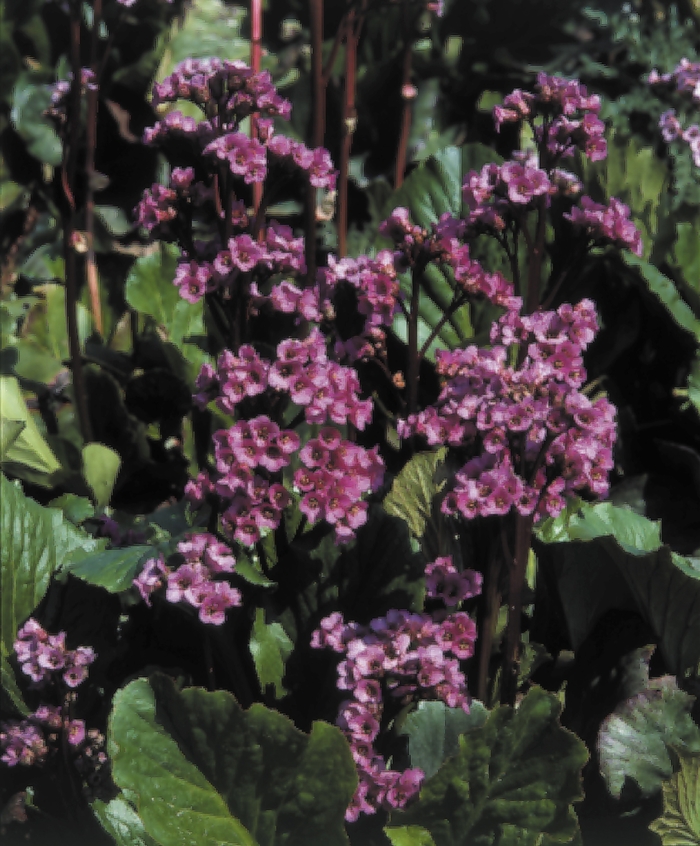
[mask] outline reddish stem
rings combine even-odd
[[[356,77],[357,48],[367,0],[362,0],[359,15],[353,7],[348,11],[345,38],[346,49],[345,56],[345,82],[342,115],[342,137],[339,168],[338,203],[338,257],[344,257],[347,252],[349,165],[352,141],[356,123],[355,97]]]
[[[103,336],[103,327],[98,276],[94,247],[94,196],[95,160],[99,89],[98,45],[99,39],[99,30],[102,14],[102,0],[94,0],[93,11],[93,21],[91,35],[91,69],[95,76],[93,82],[87,89],[87,118],[85,171],[87,182],[85,221],[87,246],[86,265],[86,276],[92,315],[96,330]]]
[[[310,0],[310,13],[312,60],[312,136],[311,143],[313,148],[323,147],[325,130],[326,80],[324,79],[322,50],[323,42],[323,0]],[[305,253],[308,285],[313,285],[316,275],[316,188],[309,183],[307,188]]]
[[[515,551],[514,558],[510,566],[508,600],[508,619],[501,680],[501,704],[514,705],[516,700],[521,633],[522,597],[532,535],[532,516],[523,516],[519,514],[516,516],[515,543]]]
[[[403,106],[399,139],[396,158],[394,188],[398,189],[403,182],[406,169],[408,144],[410,133],[412,114],[412,97],[407,96],[410,85],[413,49],[407,26],[405,32],[405,41],[403,61],[401,96],[403,100]]]
[[[68,203],[68,210],[63,216],[63,229],[66,289],[66,317],[75,406],[83,440],[87,443],[92,440],[91,428],[84,382],[77,316],[77,258],[74,242],[76,216],[75,197],[75,181],[80,130],[80,113],[82,80],[80,50],[80,7],[76,2],[71,5],[70,38],[72,78],[70,90],[69,135],[65,142],[62,181]]]
[[[262,45],[262,0],[251,0],[251,18],[250,22],[251,30],[251,67],[254,73],[259,73],[261,67]],[[253,184],[253,207],[254,215],[257,215],[262,197],[262,183],[257,182]],[[250,128],[251,138],[256,138],[258,137],[256,116],[251,116]],[[262,230],[260,238],[264,237]]]

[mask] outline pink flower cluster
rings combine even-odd
[[[648,84],[657,88],[671,92],[675,91],[684,99],[689,99],[694,107],[700,105],[700,62],[691,62],[684,57],[671,73],[660,74],[655,68],[649,75],[647,79]],[[693,158],[694,164],[700,168],[700,125],[694,123],[689,125],[685,128],[675,109],[669,109],[662,114],[659,121],[659,125],[665,142],[669,143],[677,139],[681,139],[688,144]]]
[[[386,328],[391,327],[398,311],[401,294],[394,265],[394,256],[388,251],[380,251],[374,259],[366,256],[337,259],[331,254],[328,259],[328,267],[319,271],[319,285],[332,302],[334,292],[344,284],[352,286],[357,298],[357,311],[364,319],[364,325],[360,334],[347,338],[338,338],[333,349],[340,359],[346,358],[351,361],[372,356],[384,346]]]
[[[503,104],[493,108],[497,131],[505,123],[519,123],[524,120],[531,124],[543,158],[545,150],[550,160],[547,165],[554,165],[561,157],[572,156],[577,148],[593,161],[603,160],[607,154],[607,147],[603,135],[605,126],[597,116],[600,110],[600,98],[596,95],[588,95],[586,87],[576,80],[568,80],[541,72],[538,76],[534,93],[517,89],[505,97]]]
[[[162,556],[149,559],[134,583],[146,604],[150,606],[152,594],[165,586],[165,600],[174,603],[184,602],[197,609],[200,622],[216,625],[224,624],[226,609],[242,605],[241,593],[223,580],[214,580],[215,575],[234,573],[236,561],[228,546],[207,533],[193,533],[177,545],[177,551],[184,561],[175,567],[167,565]]]
[[[86,731],[84,720],[63,718],[60,706],[42,705],[33,713],[23,720],[11,720],[3,722],[0,731],[0,760],[9,767],[41,765],[45,762],[51,752],[55,752],[59,747],[59,733],[63,732],[67,743],[74,755],[74,762],[81,774],[87,775],[109,762],[104,749],[104,736],[94,729]]]
[[[64,684],[71,688],[76,688],[88,677],[88,668],[97,656],[91,647],[81,646],[69,651],[65,646],[66,632],[60,632],[55,635],[49,635],[34,618],[30,618],[19,630],[13,647],[23,672],[30,677],[35,684],[42,685],[60,676]]]
[[[509,311],[491,328],[492,349],[481,349],[475,346],[453,352],[437,352],[438,372],[446,379],[437,404],[407,419],[399,429],[402,437],[421,433],[431,445],[470,446],[473,455],[455,476],[455,485],[442,502],[442,512],[471,519],[477,516],[504,515],[513,509],[522,515],[555,516],[564,508],[566,495],[583,491],[603,496],[608,490],[607,474],[613,465],[612,452],[615,436],[614,408],[603,396],[593,401],[579,390],[586,379],[581,354],[596,334],[597,324],[593,303],[585,299],[576,306],[564,304],[555,312],[537,312],[527,317]],[[514,344],[526,345],[527,352],[517,367],[509,364],[508,347]]]
[[[325,427],[299,451],[300,439],[293,430],[282,430],[265,415],[246,421],[240,421],[229,429],[215,432],[214,443],[217,476],[215,480],[205,471],[186,486],[186,496],[197,506],[213,493],[223,502],[222,526],[228,538],[248,546],[255,545],[263,535],[279,526],[283,509],[292,501],[283,484],[274,481],[275,475],[291,463],[293,453],[298,453],[302,467],[294,472],[294,485],[301,498],[299,508],[312,524],[323,518],[334,527],[337,542],[347,542],[367,519],[367,505],[362,499],[363,495],[378,489],[383,477],[383,465],[377,447],[367,450],[344,439],[336,428]]]
[[[630,208],[615,197],[611,198],[608,206],[594,202],[589,196],[583,196],[580,201],[580,206],[574,206],[570,213],[566,213],[562,216],[570,221],[575,228],[584,232],[591,243],[596,246],[601,246],[611,244],[619,248],[627,248],[637,255],[641,256],[643,249],[641,235],[638,229],[629,219]]]
[[[389,810],[402,807],[419,792],[423,778],[423,772],[416,768],[400,772],[387,769],[385,759],[375,750],[374,743],[381,730],[385,693],[404,704],[420,699],[439,699],[454,708],[470,709],[465,677],[459,667],[459,661],[473,656],[477,628],[470,616],[462,611],[447,615],[443,610],[430,616],[392,609],[385,617],[372,620],[368,626],[344,622],[342,615],[337,612],[322,620],[311,641],[313,648],[329,648],[346,657],[338,666],[338,689],[350,691],[353,697],[341,704],[337,723],[348,738],[359,775],[359,785],[346,813],[346,820],[354,821],[362,814],[374,814],[380,807]],[[477,595],[481,588],[481,575],[470,572],[458,573],[449,557],[436,560],[429,568],[428,597],[443,599],[446,595],[452,604],[457,604],[456,596],[467,598]]]
[[[508,161],[501,165],[493,163],[484,165],[480,172],[471,171],[466,175],[463,186],[463,198],[469,209],[467,220],[469,230],[474,232],[501,233],[512,220],[522,217],[523,212],[530,210],[537,197],[545,197],[549,207],[551,195],[573,196],[580,192],[581,184],[575,175],[558,168],[546,171],[539,167],[533,157],[517,152],[513,155],[517,161]]]
[[[288,120],[291,113],[291,103],[278,95],[268,71],[256,73],[242,61],[227,61],[214,57],[203,59],[187,59],[177,65],[172,74],[161,83],[155,83],[153,91],[153,107],[168,102],[174,102],[180,99],[191,101],[200,105],[214,104],[218,107],[217,116],[222,124],[236,124],[249,115],[256,113],[270,117],[278,116]]]
[[[59,130],[67,123],[67,113],[70,91],[72,83],[73,74],[69,72],[67,80],[60,80],[51,86],[51,95],[50,106],[45,110],[44,114],[55,122]],[[89,90],[93,90],[97,87],[94,72],[88,68],[81,68],[81,97]]]
[[[280,273],[295,275],[304,273],[306,268],[303,252],[303,239],[294,238],[290,227],[271,221],[265,235],[265,242],[256,241],[247,233],[236,234],[228,242],[227,248],[216,251],[213,260],[189,259],[177,265],[174,282],[183,298],[192,303],[199,301],[205,294],[218,290],[231,291],[240,274],[255,272],[261,279]],[[285,282],[278,288],[298,292],[298,298],[313,307],[314,297],[311,291],[307,295],[295,288],[291,282]],[[256,283],[251,283],[250,290],[254,301],[262,300]],[[211,249],[211,243],[205,247]]]
[[[367,521],[367,503],[361,499],[363,495],[378,489],[383,478],[384,466],[378,454],[378,447],[368,450],[342,438],[340,432],[332,427],[322,427],[317,438],[309,439],[298,455],[304,466],[294,472],[294,487],[301,496],[299,508],[312,525],[322,518],[335,528],[336,543],[344,543],[353,538],[357,529]]]
[[[291,113],[291,104],[278,94],[267,71],[255,73],[243,62],[210,58],[200,60],[188,59],[176,66],[173,74],[154,86],[153,101],[154,106],[182,99],[191,101],[203,109],[207,119],[198,122],[176,111],[168,113],[163,120],[145,131],[144,139],[147,144],[164,143],[170,135],[183,135],[197,142],[199,152],[206,156],[226,162],[232,174],[243,179],[246,184],[264,181],[268,168],[268,154],[276,161],[286,161],[305,172],[312,186],[334,190],[336,177],[329,154],[323,149],[310,150],[303,143],[274,134],[272,118],[277,117],[288,120]],[[239,131],[240,121],[252,115],[256,116],[257,137],[251,137]]]

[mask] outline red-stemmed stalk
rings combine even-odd
[[[357,49],[366,6],[366,0],[362,0],[359,11],[352,7],[347,13],[345,25],[345,69],[344,92],[342,108],[342,136],[339,167],[337,227],[338,231],[338,255],[343,258],[347,253],[349,166],[352,141],[357,119],[355,105]]]
[[[312,120],[311,147],[316,148],[323,146],[325,131],[326,82],[324,74],[322,53],[324,16],[323,11],[323,0],[309,0],[312,60]],[[310,182],[307,188],[306,211],[305,254],[308,284],[313,285],[316,275],[316,202],[317,190]]]
[[[74,398],[80,430],[84,441],[90,443],[92,436],[83,372],[77,317],[77,271],[75,182],[80,134],[80,119],[82,76],[80,49],[81,43],[81,6],[75,0],[70,7],[70,44],[72,79],[69,95],[69,132],[64,144],[61,180],[68,208],[62,216],[66,286],[66,316]]]
[[[87,247],[86,260],[86,278],[92,315],[96,330],[102,335],[103,327],[97,267],[94,246],[94,206],[95,160],[99,91],[99,74],[100,70],[98,57],[99,31],[102,14],[102,0],[94,0],[91,36],[91,49],[90,68],[94,75],[91,84],[87,84],[87,114],[85,171],[87,184],[85,210],[85,226]]]
[[[501,684],[501,704],[514,705],[516,699],[521,638],[522,597],[531,542],[533,520],[532,516],[515,515],[515,549],[513,559],[510,563],[508,595],[508,618],[503,658]]]
[[[251,30],[251,67],[254,73],[260,73],[262,52],[262,0],[251,0],[250,22]],[[257,216],[262,198],[262,184],[258,182],[253,182],[253,214]],[[257,138],[258,134],[256,116],[252,115],[250,121],[250,132],[251,138]],[[265,233],[261,230],[259,238],[263,238]]]
[[[413,47],[408,17],[404,17],[404,46],[402,64],[401,96],[403,103],[400,131],[395,165],[394,188],[397,189],[402,185],[406,169],[408,145],[411,127],[413,92],[411,88],[411,78]]]

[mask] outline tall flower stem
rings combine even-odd
[[[484,581],[484,587],[478,615],[477,667],[476,696],[481,702],[487,702],[489,695],[489,677],[490,663],[500,604],[499,582],[501,569],[501,561],[495,545],[489,551],[488,563]]]
[[[414,267],[412,275],[412,285],[410,307],[408,318],[408,372],[407,376],[408,388],[408,413],[411,415],[417,413],[418,399],[419,375],[420,359],[419,355],[418,326],[420,295],[420,286],[423,267]]]
[[[92,435],[84,380],[77,317],[77,255],[75,247],[76,233],[76,218],[75,181],[80,130],[80,115],[82,80],[80,49],[81,9],[77,2],[71,4],[70,40],[72,80],[70,89],[69,134],[64,145],[62,169],[62,183],[68,207],[62,215],[66,288],[66,316],[74,398],[80,429],[84,442],[91,441]]]
[[[338,257],[344,257],[347,252],[349,166],[352,141],[357,119],[355,105],[357,48],[367,0],[362,0],[359,12],[354,7],[348,11],[346,19],[345,46],[345,82],[342,112],[342,136],[339,166],[338,207],[337,225],[338,231]]]
[[[521,632],[522,596],[532,536],[532,517],[517,514],[515,521],[515,550],[513,559],[510,564],[508,598],[508,618],[502,668],[501,687],[501,703],[515,705],[517,686]]]
[[[322,48],[324,19],[323,0],[310,0],[309,8],[310,12],[311,43],[312,53],[312,121],[311,144],[312,148],[323,147],[325,131],[326,79],[324,74]],[[308,284],[313,285],[316,275],[316,188],[309,183],[307,190],[306,211],[305,254]]]
[[[259,73],[261,67],[262,45],[262,0],[251,0],[250,22],[251,32],[251,67],[254,73]],[[260,205],[262,197],[262,183],[255,182],[253,185],[253,207],[254,215],[257,215]],[[250,125],[251,138],[257,138],[257,123],[255,116],[251,116]]]
[[[408,144],[410,133],[412,113],[412,104],[413,97],[410,93],[410,89],[413,49],[408,18],[404,18],[404,47],[402,65],[401,95],[403,103],[400,132],[395,167],[394,188],[398,189],[403,182],[406,169]]]
[[[103,327],[97,267],[94,246],[94,204],[95,158],[99,93],[99,63],[98,56],[99,30],[102,14],[102,0],[94,0],[91,36],[91,51],[90,66],[94,76],[92,83],[87,85],[87,115],[85,172],[87,181],[85,215],[85,224],[87,245],[86,264],[86,278],[92,315],[96,330],[103,336]]]

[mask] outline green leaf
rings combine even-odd
[[[700,320],[694,314],[692,310],[682,298],[675,284],[653,265],[629,252],[623,252],[621,258],[628,266],[637,271],[650,290],[666,309],[677,324],[692,335],[700,343]]]
[[[244,712],[229,693],[222,691],[210,693],[195,687],[178,692],[170,679],[158,674],[149,680],[138,679],[116,694],[109,723],[108,744],[116,785],[134,793],[137,810],[147,833],[163,846],[254,846],[346,846],[348,842],[343,823],[344,813],[356,786],[356,772],[346,740],[338,729],[324,723],[314,723],[310,736],[298,731],[288,718],[257,703]]]
[[[700,218],[696,218],[693,222],[681,222],[676,225],[677,237],[673,250],[673,256],[676,264],[688,284],[696,293],[700,295]]]
[[[435,477],[438,467],[444,462],[447,450],[441,449],[433,452],[420,453],[411,458],[394,480],[390,491],[383,501],[383,505],[387,513],[405,520],[413,537],[421,541],[425,535],[424,547],[427,558],[432,559],[440,554],[440,525],[433,514],[433,500],[442,487],[436,483]]]
[[[285,670],[285,663],[293,649],[293,644],[280,624],[276,622],[269,624],[265,623],[265,616],[264,609],[257,609],[249,646],[263,693],[269,684],[274,685],[276,699],[282,698],[287,692],[282,683]]]
[[[578,648],[596,623],[608,609],[634,610],[647,621],[658,638],[665,662],[673,673],[681,675],[689,669],[695,669],[700,661],[700,616],[696,610],[700,604],[700,569],[693,559],[674,554],[667,546],[660,545],[659,528],[657,524],[627,509],[604,503],[593,506],[578,502],[556,521],[546,521],[538,535],[539,539],[552,545],[541,550],[549,558],[558,587],[573,648]]]
[[[484,705],[477,700],[472,700],[468,715],[460,708],[449,708],[441,701],[423,701],[419,703],[417,709],[407,716],[402,728],[402,734],[408,735],[409,753],[412,766],[422,769],[428,779],[435,774],[445,760],[459,752],[458,736],[464,733],[484,725],[489,713]]]
[[[121,795],[106,803],[100,800],[94,801],[91,807],[101,825],[114,840],[118,846],[160,846],[157,842],[146,833],[144,826],[139,816],[131,805]]]
[[[21,692],[18,687],[15,675],[12,668],[4,654],[0,654],[0,710],[4,713],[14,712],[23,717],[28,716],[29,710],[24,702]]]
[[[23,494],[20,488],[0,475],[0,647],[4,655],[9,654],[18,628],[37,606],[45,594],[52,574],[69,562],[74,562],[101,547],[104,542],[93,539],[67,521],[59,510],[45,508]]]
[[[598,747],[601,772],[612,795],[619,799],[626,777],[632,778],[637,783],[643,796],[648,796],[661,790],[663,781],[674,773],[670,747],[685,753],[700,754],[700,729],[690,716],[695,698],[680,690],[672,677],[653,680],[647,689],[622,703],[602,723],[598,738]]]
[[[611,536],[624,551],[637,556],[658,550],[661,546],[660,522],[654,522],[627,508],[604,502],[593,505],[576,502],[558,517],[545,521],[537,531],[538,538],[547,543],[578,541],[586,541]]]
[[[121,237],[127,234],[133,227],[123,209],[116,206],[102,205],[97,205],[94,210],[96,216],[112,236]]]
[[[83,473],[85,480],[93,493],[98,510],[102,509],[109,504],[112,493],[121,464],[121,459],[118,453],[106,445],[99,443],[89,443],[84,446],[82,451],[83,465]]]
[[[60,464],[53,452],[40,433],[21,393],[18,381],[14,377],[2,376],[0,380],[0,460],[3,466],[15,475],[22,476],[22,468],[27,468],[46,476],[45,484],[50,485],[50,475],[60,469]]]
[[[177,287],[173,283],[176,267],[180,252],[177,247],[161,242],[159,250],[137,259],[131,268],[127,277],[125,294],[128,304],[139,312],[153,317],[157,323],[167,328],[177,305],[181,300]]]
[[[430,834],[430,832],[419,826],[407,826],[396,828],[386,828],[385,833],[393,846],[435,846],[435,842]]]
[[[37,159],[55,167],[62,163],[62,145],[49,119],[44,116],[44,111],[50,107],[51,93],[50,87],[41,83],[37,83],[33,74],[26,72],[20,74],[15,84],[11,117],[12,124],[19,135],[26,142],[28,152]]]
[[[68,520],[75,525],[80,525],[86,520],[92,518],[95,513],[95,508],[89,499],[74,494],[66,493],[50,502],[49,507],[60,509]]]
[[[483,726],[459,737],[459,752],[444,763],[438,772],[424,783],[418,801],[403,812],[392,812],[388,831],[407,826],[419,826],[430,832],[436,846],[489,846],[499,844],[536,844],[544,842],[568,842],[577,836],[578,826],[572,803],[582,798],[580,772],[587,758],[586,747],[576,736],[561,727],[558,720],[560,705],[556,696],[535,687],[525,697],[516,711],[506,705],[494,709]]]
[[[150,555],[157,554],[152,546],[144,545],[126,547],[101,551],[83,558],[75,563],[69,563],[64,567],[64,571],[91,584],[104,588],[110,592],[117,593],[127,590],[131,587],[143,561]]]
[[[679,753],[680,769],[663,786],[664,811],[662,816],[650,824],[650,829],[660,837],[663,846],[698,846],[700,842],[700,756],[692,756]]]

